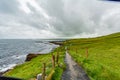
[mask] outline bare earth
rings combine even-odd
[[[89,78],[83,69],[79,66],[78,65],[74,60],[73,62],[73,60],[67,51],[66,52],[65,62],[67,67],[62,76],[62,80],[91,80]]]

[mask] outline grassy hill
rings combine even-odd
[[[62,69],[61,67],[57,67],[55,68],[55,72],[53,75],[52,80],[60,80],[64,68],[63,66],[65,66],[64,63],[65,52],[64,47],[68,46],[68,50],[70,54],[77,63],[84,68],[84,69],[89,76],[91,80],[120,80],[120,33],[117,33],[113,34],[105,36],[94,38],[89,38],[77,39],[65,40],[67,41],[63,42],[63,46],[60,47],[49,54],[45,55],[41,55],[36,58],[35,58],[29,62],[25,62],[24,64],[16,66],[14,69],[6,73],[5,75],[8,76],[16,77],[21,78],[28,80],[32,79],[30,78],[35,78],[37,74],[42,72],[42,65],[44,61],[46,63],[48,67],[47,68],[47,75],[50,74],[52,65],[51,64],[51,54],[56,54],[58,49],[60,53],[60,58],[59,62],[61,66],[62,65]],[[88,54],[87,52],[88,49]]]
[[[65,44],[66,45],[69,47],[69,52],[75,61],[84,68],[91,79],[92,80],[120,80],[120,33],[116,33],[114,34],[113,34],[105,36],[95,38],[81,39],[75,39],[66,41]],[[87,48],[88,50],[88,55],[87,52]]]

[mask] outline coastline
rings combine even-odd
[[[14,69],[15,66],[13,67],[12,68],[7,70],[3,72],[0,72],[0,76],[4,76],[5,73],[13,69]]]
[[[63,45],[63,41],[51,41],[48,43],[52,43],[56,45],[62,46]]]
[[[55,48],[52,48],[52,50],[47,53],[30,53],[26,55],[25,61],[22,64],[24,64],[25,62],[30,61],[32,59],[40,55],[45,55],[45,54],[48,54],[53,51]],[[4,76],[4,74],[15,68],[14,67],[16,67],[17,65],[20,65],[20,64],[17,64],[14,66],[9,68],[10,68],[2,72],[0,72],[0,76]],[[57,46],[56,48],[59,46],[61,46],[61,44],[59,42],[61,42],[61,41],[49,41],[49,43],[51,43]],[[31,55],[33,55],[31,56]],[[62,41],[63,42],[63,41]],[[29,55],[30,55],[30,56]],[[30,58],[30,59],[29,59]]]

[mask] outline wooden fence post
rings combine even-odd
[[[86,48],[86,60],[88,57],[88,48]]]
[[[42,76],[42,80],[45,80],[46,72],[45,74],[46,70],[46,63],[43,63],[43,69]]]
[[[52,55],[52,67],[55,68],[55,55]]]
[[[59,59],[59,52],[57,52],[56,58],[56,62],[58,65]]]

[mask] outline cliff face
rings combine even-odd
[[[40,55],[42,54],[37,54],[31,53],[29,54],[28,54],[25,61],[31,61],[31,60],[39,55]]]

